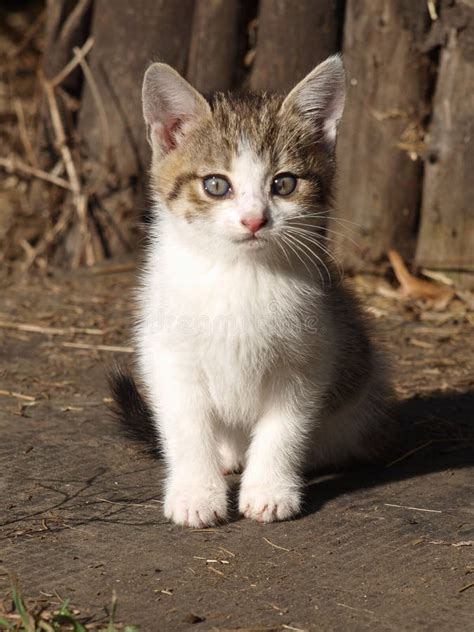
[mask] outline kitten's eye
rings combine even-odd
[[[222,197],[228,194],[231,189],[231,186],[229,182],[225,177],[216,175],[212,175],[207,177],[203,179],[203,185],[204,189],[209,195],[217,197]]]
[[[295,190],[297,183],[297,177],[290,173],[284,173],[276,176],[273,181],[271,191],[273,195],[283,196],[287,196],[291,194]]]

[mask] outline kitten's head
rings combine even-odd
[[[212,250],[223,248],[227,251],[286,251],[299,240],[312,249],[311,240],[324,225],[330,199],[335,166],[334,159],[337,126],[343,110],[345,91],[344,70],[340,56],[333,56],[318,66],[297,85],[286,98],[277,95],[255,94],[240,96],[219,93],[209,102],[168,65],[155,63],[146,71],[143,87],[143,110],[153,151],[152,180],[159,208],[185,234],[200,245],[203,240]]]

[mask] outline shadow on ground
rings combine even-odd
[[[306,503],[306,514],[316,513],[327,502],[343,494],[384,485],[388,483],[422,476],[436,472],[474,466],[474,391],[464,393],[436,393],[425,396],[415,396],[395,405],[392,414],[396,427],[395,440],[384,463],[379,463],[372,465],[361,465],[343,470],[321,480],[309,482]]]

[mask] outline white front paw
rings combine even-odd
[[[164,513],[167,518],[179,525],[200,528],[205,528],[226,520],[227,516],[227,501],[226,486],[209,487],[183,484],[178,486],[172,484],[165,493]]]
[[[243,484],[239,496],[239,511],[246,517],[265,523],[284,520],[288,519],[299,513],[301,508],[301,495],[298,487],[293,486],[287,487],[282,487],[267,485],[249,485]]]

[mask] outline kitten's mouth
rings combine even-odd
[[[252,248],[256,248],[261,247],[268,242],[263,236],[253,234],[249,234],[251,235],[241,237],[234,240],[234,243],[245,245],[247,247]]]

